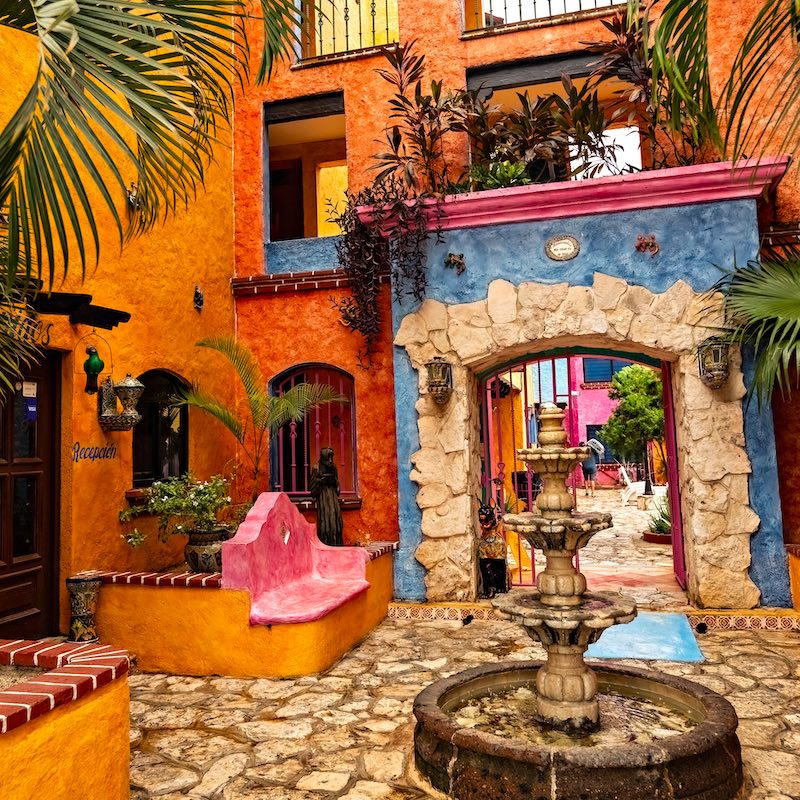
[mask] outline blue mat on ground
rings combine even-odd
[[[590,658],[611,659],[636,659],[684,662],[703,662],[704,657],[698,645],[686,615],[678,613],[640,612],[634,621],[628,624],[615,626],[605,631],[599,640],[588,648],[586,656]]]

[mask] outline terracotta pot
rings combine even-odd
[[[188,531],[189,539],[184,549],[184,555],[190,571],[197,573],[213,573],[222,571],[222,543],[230,538],[230,531],[224,528],[220,528],[210,531]]]

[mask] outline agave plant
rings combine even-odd
[[[252,469],[252,500],[256,500],[259,490],[259,480],[265,455],[269,444],[269,434],[289,422],[302,420],[308,412],[320,405],[333,402],[346,402],[346,398],[342,397],[330,385],[301,383],[279,396],[270,395],[254,354],[246,347],[230,336],[219,336],[200,341],[197,346],[211,349],[223,356],[233,367],[241,383],[245,398],[245,415],[240,415],[234,407],[194,386],[184,392],[183,402],[207,413],[219,421],[231,432],[249,461]]]

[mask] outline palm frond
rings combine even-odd
[[[326,384],[318,384],[300,383],[278,397],[270,397],[270,409],[267,423],[270,429],[274,430],[291,421],[299,421],[311,410],[320,405],[335,402],[344,403],[348,400]]]
[[[95,260],[99,250],[97,213],[88,201],[85,183],[95,186],[121,238],[126,231],[118,210],[129,182],[138,183],[139,210],[133,217],[132,234],[145,231],[191,200],[205,177],[218,125],[229,123],[233,80],[246,78],[250,53],[244,22],[247,13],[245,0],[142,0],[133,4],[120,0],[5,0],[0,7],[0,24],[38,36],[39,63],[36,78],[19,108],[0,134],[0,208],[8,209],[9,229],[1,234],[9,252],[8,280],[13,281],[17,272],[47,274],[52,285],[57,263],[66,273],[70,260],[76,258],[84,272],[91,256],[85,234],[90,236]],[[292,0],[259,0],[265,38],[258,78],[268,76],[277,60],[289,52],[300,16]]]
[[[197,342],[197,346],[214,350],[227,359],[234,368],[242,383],[247,398],[252,408],[259,396],[264,394],[264,383],[258,363],[253,353],[244,345],[239,342],[232,336],[223,335],[209,338]]]
[[[195,386],[190,389],[183,389],[180,402],[204,411],[222,423],[233,435],[239,443],[243,443],[246,435],[246,426],[227,405],[216,398],[205,393]]]
[[[732,342],[753,347],[755,360],[755,373],[750,392],[757,397],[760,404],[769,399],[776,387],[786,394],[791,388],[793,371],[800,353],[800,258],[788,258],[778,261],[752,262],[736,267],[713,288],[722,292],[725,316],[730,327],[727,335]]]

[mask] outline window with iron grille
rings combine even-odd
[[[146,386],[136,409],[143,418],[133,429],[133,486],[137,488],[150,486],[156,481],[185,474],[188,469],[188,407],[179,403],[181,389],[187,385],[184,381],[168,372],[160,370],[150,370],[137,378]]]
[[[332,447],[343,497],[357,497],[357,488],[354,381],[351,375],[333,366],[324,364],[303,364],[286,370],[271,381],[270,387],[273,394],[280,395],[301,383],[317,383],[328,384],[348,402],[326,404],[311,411],[302,421],[286,423],[272,438],[270,480],[272,490],[285,492],[296,498],[310,496],[309,482],[311,469],[318,464],[322,447]]]
[[[465,30],[490,29],[557,17],[563,15],[590,11],[620,4],[618,0],[465,0]]]

